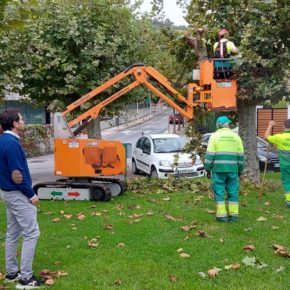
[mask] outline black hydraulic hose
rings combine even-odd
[[[82,122],[82,123],[73,133],[74,136],[77,136],[89,123],[92,119],[93,118],[90,118],[86,120]]]
[[[125,73],[131,69],[131,68],[139,66],[145,66],[145,65],[141,63],[137,63],[135,64],[134,64],[130,66],[124,70]]]

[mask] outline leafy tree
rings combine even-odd
[[[4,99],[5,90],[9,88],[9,79],[5,78],[7,77],[6,72],[8,68],[13,66],[13,62],[9,62],[6,52],[4,48],[9,49],[6,37],[2,38],[9,31],[22,29],[25,24],[31,17],[36,12],[32,12],[37,4],[36,0],[21,1],[15,0],[0,0],[0,37],[2,44],[3,49],[1,56],[0,79],[0,102]]]
[[[236,65],[238,84],[238,114],[240,133],[245,145],[246,161],[246,168],[245,173],[247,177],[254,181],[260,180],[259,174],[256,143],[256,127],[252,125],[256,123],[256,105],[268,100],[275,104],[283,97],[290,99],[287,90],[287,82],[290,76],[289,70],[290,28],[289,24],[290,10],[290,0],[281,1],[269,0],[260,1],[254,0],[249,1],[227,0],[178,0],[179,4],[187,9],[186,19],[189,24],[189,30],[194,36],[197,29],[204,29],[208,33],[200,40],[207,51],[208,56],[212,56],[212,49],[219,28],[225,27],[229,29],[233,40],[241,52]],[[179,52],[180,64],[185,70],[179,81],[186,82],[189,74],[188,57],[189,51],[194,55],[196,51],[190,47],[186,48],[181,41],[175,43],[175,52]],[[191,58],[192,68],[198,63],[198,56]]]
[[[70,103],[91,90],[100,85],[132,64],[142,62],[159,66],[164,59],[170,59],[169,54],[162,46],[165,36],[160,34],[159,29],[155,27],[146,19],[137,19],[133,8],[127,5],[127,0],[89,0],[85,1],[57,1],[47,1],[38,3],[37,15],[42,17],[32,17],[22,30],[17,29],[4,33],[0,43],[1,50],[0,54],[6,61],[5,70],[6,80],[15,91],[39,103],[55,105],[59,108]],[[107,110],[113,112],[121,105],[133,101],[132,94],[127,97],[123,96],[119,103],[115,103]],[[105,93],[99,96],[93,103],[101,101],[114,91],[110,89]]]

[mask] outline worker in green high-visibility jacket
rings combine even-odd
[[[279,158],[280,164],[280,170],[282,182],[285,193],[285,197],[286,207],[290,209],[290,119],[286,119],[284,123],[284,132],[277,134],[271,135],[272,128],[275,126],[275,121],[270,121],[267,129],[264,136],[269,142],[276,145],[278,149]]]
[[[240,188],[239,178],[244,168],[244,150],[241,138],[229,128],[230,120],[227,116],[222,116],[217,119],[216,124],[218,130],[210,137],[205,157],[205,168],[207,171],[211,171],[212,184],[216,205],[216,220],[223,222],[230,222],[238,220],[239,206],[238,200],[239,186]],[[228,212],[226,206],[226,199],[228,206]],[[227,196],[225,201],[225,191]]]

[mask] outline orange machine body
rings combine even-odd
[[[208,109],[214,111],[232,111],[236,110],[236,104],[237,82],[235,79],[220,79],[218,80],[213,78],[214,74],[213,73],[214,69],[213,68],[215,60],[204,60],[200,65],[200,85],[203,89],[200,92],[200,98],[199,102],[208,104]]]
[[[126,157],[124,145],[119,141],[98,140],[92,139],[79,139],[67,138],[65,139],[55,139],[54,143],[55,147],[54,170],[55,176],[80,177],[96,177],[101,176],[124,175],[126,168]]]

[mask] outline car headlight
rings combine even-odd
[[[259,159],[260,161],[265,163],[266,161],[267,163],[267,158],[264,156],[259,156]]]
[[[172,167],[172,165],[170,161],[166,160],[162,160],[160,161],[159,162],[160,167],[161,166],[168,167]]]

